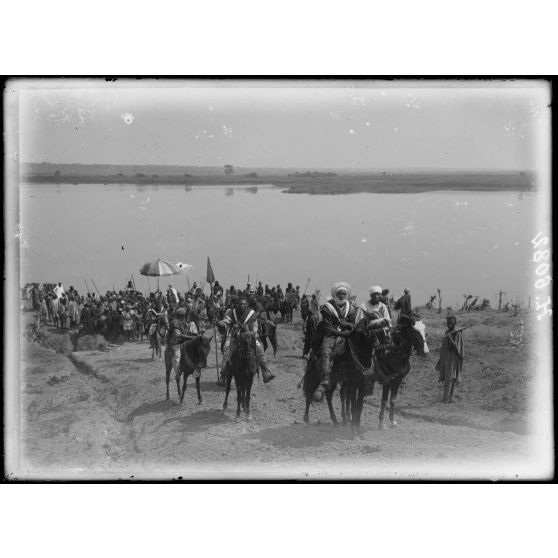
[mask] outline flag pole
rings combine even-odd
[[[213,320],[212,318],[213,325],[214,335],[215,347],[216,363],[216,367],[217,383],[219,380],[219,372],[218,351],[218,347],[217,349],[218,341],[216,327],[216,313],[215,302],[212,297],[213,293],[213,283],[210,283],[211,288],[211,292],[210,297],[212,298],[213,310]]]
[[[217,341],[216,320],[215,302],[213,299],[213,284],[215,280],[214,274],[211,266],[209,256],[207,260],[206,281],[210,284],[210,299],[213,306],[213,320],[212,318],[213,325],[215,344],[216,366],[217,383],[219,383],[219,369]]]

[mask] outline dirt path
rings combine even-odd
[[[465,398],[452,407],[435,403],[419,406],[420,389],[413,384],[412,371],[400,397],[399,427],[382,431],[377,430],[379,392],[368,398],[363,413],[364,439],[353,440],[348,426],[331,426],[326,401],[312,405],[309,425],[302,422],[304,407],[302,389],[296,389],[304,370],[300,322],[293,325],[279,324],[279,350],[276,359],[269,358],[271,367],[278,375],[269,385],[255,378],[252,396],[252,420],[235,420],[236,392],[232,389],[227,412],[223,412],[224,389],[216,385],[215,356],[213,341],[208,367],[202,374],[201,387],[203,402],[198,405],[194,382],[190,377],[184,403],[178,404],[175,384],[171,382],[171,400],[166,402],[163,361],[153,360],[147,343],[129,343],[103,351],[82,351],[72,353],[70,358],[50,351],[34,343],[25,343],[22,437],[22,472],[50,476],[70,471],[82,476],[105,475],[121,478],[165,478],[232,475],[308,477],[330,478],[360,476],[383,478],[489,477],[524,478],[535,457],[534,449],[541,442],[535,436],[503,431],[503,414],[473,411]],[[433,363],[413,363],[418,378],[432,368]],[[339,398],[336,394],[333,404],[340,410]]]

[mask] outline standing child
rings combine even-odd
[[[462,371],[462,366],[464,358],[464,347],[462,335],[461,331],[455,331],[457,320],[455,316],[451,315],[447,317],[447,329],[441,345],[440,356],[435,369],[439,371],[439,382],[444,384],[444,388],[443,403],[452,403],[455,385],[459,383],[460,375]]]

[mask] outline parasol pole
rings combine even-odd
[[[148,284],[149,291],[151,294],[151,290],[149,276],[147,276]]]
[[[92,277],[91,280],[94,286],[97,291],[97,292],[99,295],[100,297],[101,295],[101,294],[98,289]]]

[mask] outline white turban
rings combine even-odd
[[[337,282],[332,285],[331,291],[331,295],[334,299],[338,290],[343,289],[347,291],[347,295],[349,296],[351,292],[351,287],[348,283],[344,282]]]
[[[377,285],[370,287],[369,291],[370,295],[374,294],[375,293],[382,294],[382,290],[381,286]]]

